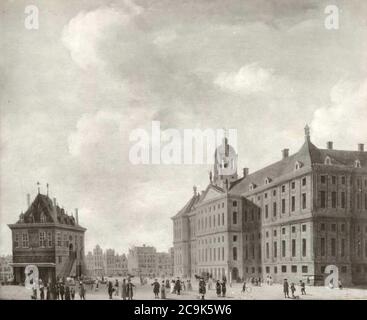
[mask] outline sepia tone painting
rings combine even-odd
[[[367,299],[367,41],[367,2],[362,0],[53,0],[1,0],[0,5],[0,151],[0,300],[324,300]]]

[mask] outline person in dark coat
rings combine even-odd
[[[63,283],[61,281],[59,284],[59,288],[60,296],[61,300],[64,300],[65,288]]]
[[[222,293],[222,297],[225,297],[226,295],[226,282],[224,281],[222,281],[221,285]]]
[[[40,279],[39,282],[40,300],[44,300],[45,297],[44,292],[44,287],[42,279]]]
[[[178,277],[175,283],[175,292],[178,294],[176,295],[180,295],[181,289],[181,282],[179,278]]]
[[[69,285],[66,285],[65,288],[65,300],[70,300],[71,298],[70,293],[70,289]]]
[[[57,283],[55,284],[56,296],[56,300],[59,300],[60,298],[60,290],[59,283]]]
[[[114,291],[112,281],[109,281],[108,284],[108,291],[109,299],[112,299],[113,291]]]
[[[203,278],[201,278],[199,282],[199,295],[201,295],[201,299],[203,300],[205,299],[206,289],[206,284]]]
[[[49,283],[47,283],[46,290],[46,300],[50,300],[51,298],[51,287],[50,289],[51,284]]]
[[[159,300],[160,285],[158,281],[157,280],[156,278],[155,281],[151,284],[153,287],[153,292],[155,296],[155,300],[156,299],[158,298]]]
[[[289,285],[287,279],[284,279],[283,288],[283,290],[285,298],[289,298]]]
[[[131,280],[129,278],[127,285],[126,293],[127,293],[128,300],[132,300],[133,298],[133,289],[135,286],[132,282],[131,284]]]
[[[126,292],[127,288],[126,279],[123,279],[121,287],[121,295],[124,301],[125,300],[126,300],[127,293]]]
[[[170,282],[168,278],[166,281],[166,288],[169,289],[170,289]]]
[[[306,295],[305,284],[301,279],[300,281],[301,293],[302,295]]]
[[[80,280],[79,291],[80,299],[83,300],[85,300],[85,296],[86,290],[83,282],[81,281]]]
[[[220,297],[221,295],[221,285],[219,280],[217,280],[216,283],[216,291],[217,297]]]

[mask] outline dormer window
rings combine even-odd
[[[356,159],[358,160],[355,160],[354,166],[357,168],[361,168],[361,165],[360,160]]]
[[[328,155],[325,159],[324,164],[327,165],[331,165],[332,163],[331,164],[331,159]]]
[[[296,161],[295,166],[295,170],[298,170],[303,166],[301,162],[300,161]]]
[[[272,179],[268,177],[265,179],[265,183],[266,185],[270,183],[271,183]]]
[[[252,183],[251,183],[249,187],[250,192],[251,191],[255,189],[256,188],[256,184]]]
[[[42,212],[40,219],[41,223],[45,223],[46,221],[46,217]]]

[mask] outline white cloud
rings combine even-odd
[[[62,42],[69,51],[74,62],[80,67],[84,69],[91,67],[104,66],[104,61],[100,56],[98,50],[98,44],[105,34],[112,28],[120,28],[126,26],[134,16],[138,15],[142,12],[142,8],[141,8],[130,1],[125,0],[122,7],[117,8],[107,7],[101,7],[93,11],[88,12],[82,11],[76,17],[72,18],[64,28],[62,34]]]
[[[334,139],[340,147],[350,148],[350,146],[361,142],[366,142],[367,136],[367,128],[366,124],[367,114],[367,79],[359,83],[354,83],[350,81],[342,81],[336,84],[331,90],[330,95],[331,105],[318,108],[314,113],[312,124],[313,136],[323,142],[327,140]]]
[[[214,81],[215,84],[223,89],[238,93],[244,94],[248,94],[267,91],[270,88],[273,77],[273,70],[269,69],[265,69],[261,67],[256,63],[252,63],[242,67],[236,72],[224,72],[220,73]]]

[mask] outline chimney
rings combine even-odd
[[[56,198],[54,196],[53,200],[53,204],[55,208],[57,204],[56,202]]]
[[[193,187],[194,196],[197,196],[197,188],[198,187],[194,186]]]
[[[245,178],[249,173],[249,168],[243,168],[243,177]]]
[[[333,148],[333,142],[332,141],[328,141],[327,144],[327,148],[328,150],[332,150]]]
[[[54,222],[57,222],[57,211],[56,206],[57,204],[55,196],[53,199],[53,208],[52,213]]]
[[[289,155],[289,149],[285,148],[287,149],[283,149],[282,152],[282,158],[284,159],[288,157]]]
[[[358,145],[358,151],[360,152],[364,152],[364,144],[360,143]]]
[[[79,225],[78,214],[78,208],[76,208],[75,211],[75,217],[76,225]]]
[[[30,194],[27,194],[27,208],[29,208],[31,204],[31,201]]]

